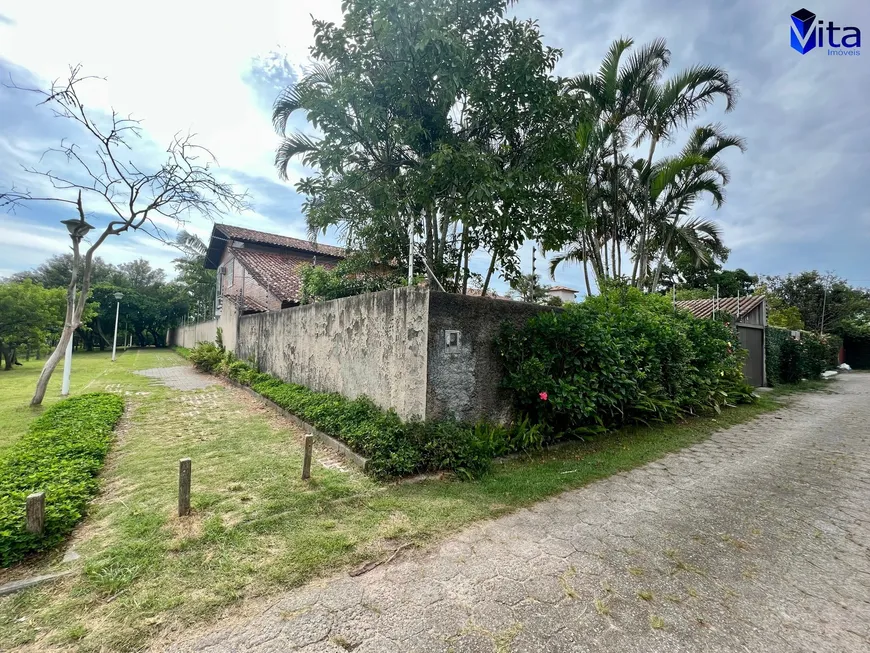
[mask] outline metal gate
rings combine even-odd
[[[744,374],[748,383],[756,387],[765,386],[765,360],[764,341],[765,335],[764,328],[755,328],[743,325],[738,325],[738,336],[742,347],[749,352],[744,363]]]

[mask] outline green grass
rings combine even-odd
[[[47,354],[40,360],[21,361],[23,366],[16,366],[10,371],[0,371],[0,455],[16,440],[26,432],[31,421],[43,413],[44,409],[60,400],[64,361],[59,364],[50,381],[42,406],[31,408],[29,404]],[[152,357],[139,358],[139,349],[126,352],[119,350],[116,362],[111,363],[111,351],[74,354],[72,368],[70,390],[71,395],[102,389],[109,384],[122,384],[131,390],[145,388],[149,379],[129,375],[130,370],[155,366]]]
[[[715,430],[746,421],[778,406],[775,393],[766,394],[757,405],[737,407],[713,418],[698,418],[676,425],[629,429],[590,441],[496,464],[493,472],[474,482],[447,480],[382,486],[357,471],[344,473],[314,464],[310,483],[300,480],[301,452],[299,434],[237,390],[216,386],[200,392],[180,392],[148,384],[148,379],[128,373],[132,369],[182,363],[173,352],[145,350],[123,364],[99,372],[89,390],[104,390],[107,381],[152,393],[130,396],[131,408],[104,475],[105,491],[75,539],[78,572],[53,586],[31,590],[0,600],[0,648],[65,646],[84,651],[131,651],[195,623],[214,621],[228,608],[243,600],[287,590],[314,577],[387,557],[405,543],[422,545],[480,519],[496,517],[562,492],[644,463],[707,438]],[[193,461],[193,516],[183,519],[175,517],[178,459],[190,456]],[[10,578],[59,569],[60,550],[5,574]]]

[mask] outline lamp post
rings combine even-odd
[[[78,220],[69,219],[60,222],[67,227],[74,246],[74,252],[78,253],[78,245],[80,242],[93,227],[82,219]],[[74,329],[70,335],[65,354],[65,358],[64,369],[61,392],[61,396],[67,396],[69,395]],[[75,313],[76,293],[76,286],[73,284],[72,299],[73,305],[71,321]]]
[[[116,349],[118,329],[120,300],[123,298],[123,294],[119,292],[115,292],[114,295],[117,301],[116,308],[116,317],[114,334],[113,345],[112,358],[112,362],[115,362],[116,358]]]

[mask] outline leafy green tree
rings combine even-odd
[[[199,237],[182,229],[176,239],[176,245],[182,252],[184,256],[174,259],[173,263],[177,273],[176,282],[182,286],[184,291],[190,299],[189,304],[204,320],[212,317],[214,313],[215,297],[217,285],[217,270],[205,269],[205,259],[208,247]]]
[[[870,290],[851,287],[848,282],[832,273],[823,274],[813,270],[793,275],[764,277],[763,282],[764,290],[778,302],[782,308],[793,307],[797,309],[806,329],[815,332],[833,333],[840,336],[863,333],[865,329],[870,330]]]
[[[541,284],[540,275],[526,274],[514,279],[511,284],[512,291],[509,295],[520,299],[521,301],[533,303],[546,303],[549,298],[547,292],[551,286]]]
[[[296,185],[307,198],[304,208],[312,234],[336,225],[351,248],[363,249],[379,259],[408,264],[411,232],[419,244],[414,258],[424,258],[443,286],[463,292],[468,288],[470,255],[480,248],[488,250],[491,259],[482,285],[485,293],[496,270],[509,279],[519,274],[517,251],[526,238],[534,237],[548,216],[546,187],[561,141],[568,142],[559,114],[567,105],[560,97],[558,81],[550,74],[561,52],[544,46],[534,22],[505,19],[507,0],[426,0],[410,3],[399,0],[347,0],[342,25],[315,20],[314,65],[302,79],[277,99],[273,117],[276,130],[284,137],[275,157],[280,176],[286,178],[289,164],[296,157],[316,171]],[[319,137],[288,130],[289,119],[302,110]]]
[[[16,273],[10,276],[10,281],[22,281],[26,279],[30,279],[46,288],[67,287],[72,274],[74,259],[73,254],[54,255],[32,270]],[[91,277],[94,283],[110,282],[117,271],[114,265],[106,263],[101,257],[94,257],[92,265]]]
[[[779,300],[773,305],[768,305],[768,324],[772,326],[784,328],[792,330],[802,330],[806,328],[798,308],[794,306],[784,306]]]
[[[18,349],[28,344],[42,343],[49,335],[58,335],[63,325],[66,297],[65,289],[59,288],[46,289],[29,278],[22,281],[0,283],[0,354],[5,361],[4,370],[10,370],[15,362]]]
[[[358,254],[340,262],[334,269],[328,269],[322,266],[309,265],[302,268],[300,273],[302,281],[302,303],[330,300],[400,287],[408,282],[397,269],[379,264],[366,255]]]

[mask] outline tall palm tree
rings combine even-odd
[[[649,188],[651,202],[647,204],[648,227],[655,238],[644,250],[644,260],[658,259],[652,282],[644,284],[652,290],[658,286],[664,261],[675,257],[681,251],[693,251],[698,264],[706,264],[708,245],[717,244],[720,233],[710,221],[686,218],[703,195],[709,196],[717,209],[724,201],[724,188],[730,181],[730,173],[721,160],[721,153],[733,147],[745,151],[745,141],[740,137],[725,133],[719,124],[696,127],[680,154],[653,165],[660,170],[651,176]],[[696,242],[707,247],[695,247]]]
[[[686,126],[706,108],[720,98],[725,98],[727,112],[733,111],[738,95],[737,87],[722,68],[704,65],[696,65],[681,71],[663,83],[656,80],[643,87],[637,99],[640,119],[640,129],[633,144],[639,147],[647,138],[650,142],[646,165],[651,167],[654,154],[659,142],[672,140],[675,129]],[[641,217],[641,230],[633,278],[639,287],[644,287],[647,254],[646,241],[650,227],[648,214]]]
[[[580,75],[567,81],[567,90],[583,102],[591,113],[593,121],[607,127],[608,141],[602,148],[611,161],[609,184],[611,190],[610,205],[610,237],[612,254],[621,249],[620,231],[624,231],[624,202],[620,191],[622,166],[620,160],[620,153],[631,141],[632,134],[636,132],[642,120],[638,99],[648,93],[647,88],[655,84],[670,61],[670,53],[663,39],[657,39],[632,51],[634,43],[633,39],[618,39],[612,43],[597,73]],[[614,273],[617,277],[621,271],[614,269]]]
[[[571,246],[553,259],[553,269],[567,259],[582,262],[587,277],[590,266],[596,278],[621,276],[621,253],[625,247],[633,254],[632,282],[641,288],[648,287],[655,252],[670,251],[678,242],[685,246],[703,240],[705,232],[697,232],[695,240],[679,237],[700,224],[685,219],[696,198],[706,192],[722,199],[716,180],[727,184],[727,176],[719,175],[717,152],[683,151],[680,155],[653,162],[658,144],[673,140],[678,129],[684,127],[720,97],[726,100],[726,111],[732,110],[737,98],[737,88],[723,69],[712,66],[693,66],[665,81],[661,79],[670,62],[670,53],[662,39],[633,50],[632,39],[620,39],[612,43],[597,73],[582,75],[565,81],[566,92],[581,104],[576,160],[570,174],[580,207],[580,223]],[[639,147],[649,141],[646,159],[630,162],[625,151],[630,147]],[[647,242],[655,235],[655,244]]]

